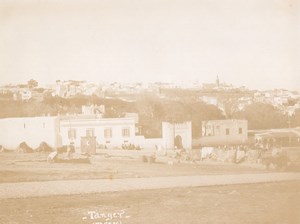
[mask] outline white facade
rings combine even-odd
[[[26,89],[22,89],[20,90],[16,90],[13,94],[13,100],[15,101],[19,100],[26,101],[30,100],[32,97],[32,92],[30,90]]]
[[[62,144],[65,145],[69,144],[74,141],[75,147],[80,147],[81,143],[81,137],[85,137],[90,135],[95,136],[98,144],[106,147],[107,148],[121,148],[123,144],[136,144],[135,127],[135,123],[133,118],[94,118],[88,117],[81,116],[77,117],[64,117],[60,118],[60,135],[62,140]]]
[[[173,124],[165,122],[162,123],[163,134],[162,138],[152,139],[145,139],[144,136],[136,135],[136,123],[135,118],[104,118],[94,115],[87,116],[81,115],[73,116],[45,117],[34,117],[12,118],[0,119],[0,129],[2,132],[0,136],[0,144],[9,149],[16,149],[21,142],[26,142],[31,148],[37,148],[41,142],[45,142],[52,147],[55,148],[73,143],[77,149],[81,147],[81,139],[90,136],[96,137],[96,144],[108,149],[115,148],[121,149],[123,144],[127,145],[131,144],[146,149],[162,148],[167,149],[182,148],[191,149],[192,145],[192,135],[191,122],[187,122],[178,124]]]
[[[27,101],[31,99],[32,95],[32,92],[29,90],[22,90],[21,93],[21,98],[23,101]]]
[[[201,100],[207,104],[214,105],[214,106],[218,106],[218,101],[216,97],[204,96],[200,97]]]
[[[65,97],[66,96],[66,92],[67,90],[66,86],[64,86],[62,82],[57,82],[54,88],[53,96]]]
[[[173,149],[178,148],[191,149],[192,147],[192,127],[191,122],[177,123],[173,123],[163,122],[162,125],[162,140],[164,145],[162,146],[166,149]]]
[[[202,124],[202,136],[200,139],[200,144],[206,146],[229,144],[243,144],[247,142],[248,138],[248,122],[245,120],[209,120],[207,121],[203,121]]]
[[[6,148],[10,149],[14,149],[18,147],[21,142],[25,141],[29,146],[33,148],[37,148],[41,142],[45,142],[51,146],[55,147],[59,144],[58,139],[56,133],[57,133],[58,121],[56,117],[24,117],[20,118],[10,118],[0,119],[0,128],[1,132],[0,139],[0,144]]]
[[[102,118],[98,116],[86,116],[80,115],[78,116],[52,117],[33,117],[11,118],[0,119],[0,128],[1,132],[0,139],[0,144],[6,148],[11,149],[17,148],[21,142],[26,142],[31,148],[37,148],[41,142],[45,142],[54,148],[69,144],[73,142],[77,148],[81,148],[81,137],[93,136],[96,137],[97,144],[107,148],[122,148],[123,144],[131,144],[138,145],[144,148],[148,148],[148,145],[154,143],[145,139],[144,136],[136,136],[135,118]]]

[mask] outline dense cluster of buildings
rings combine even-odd
[[[0,95],[10,93],[12,100],[16,100],[27,101],[31,100],[42,101],[45,95],[59,96],[65,98],[71,98],[77,95],[84,95],[88,96],[95,95],[105,98],[105,97],[109,98],[114,97],[126,100],[134,100],[135,96],[146,92],[159,97],[172,99],[173,97],[162,93],[161,89],[186,89],[197,90],[199,94],[199,101],[202,101],[207,104],[213,105],[225,112],[225,101],[229,99],[232,104],[232,110],[237,111],[242,111],[250,104],[258,102],[270,104],[279,109],[286,114],[293,115],[296,110],[300,108],[300,95],[298,92],[280,89],[264,91],[253,90],[249,90],[244,87],[235,87],[225,83],[221,83],[217,77],[216,82],[200,84],[199,82],[190,82],[187,84],[181,83],[181,85],[172,83],[154,82],[156,83],[101,83],[97,84],[84,81],[79,81],[71,80],[65,81],[57,80],[55,84],[42,88],[31,88],[27,85],[6,85],[0,87]]]
[[[105,111],[104,106],[82,106],[82,114],[74,115],[40,117],[10,118],[0,119],[0,129],[2,133],[0,137],[0,145],[9,148],[16,148],[18,144],[25,141],[33,147],[37,147],[41,142],[46,142],[55,148],[72,143],[78,148],[90,141],[94,142],[95,147],[102,148],[120,148],[126,144],[137,145],[142,148],[162,147],[167,149],[174,148],[184,148],[189,149],[193,147],[218,145],[239,144],[248,144],[250,138],[252,142],[264,144],[272,144],[277,141],[286,144],[300,144],[300,133],[298,129],[290,129],[278,131],[270,130],[260,131],[249,136],[247,120],[218,120],[204,121],[201,126],[202,136],[198,139],[192,139],[192,126],[191,122],[177,124],[162,122],[162,138],[148,139],[141,135],[138,114],[128,112],[123,118],[102,118]],[[79,94],[90,96],[94,94],[100,97],[115,97],[119,98],[148,92],[160,96],[162,88],[177,89],[177,85],[166,83],[158,83],[146,84],[138,83],[124,84],[116,83],[92,84],[85,81],[58,81],[46,88],[30,87],[26,85],[8,85],[0,87],[0,94],[11,96],[12,100],[28,101],[32,100],[43,101],[45,94],[67,98],[71,98]],[[190,83],[188,87],[180,87],[185,88],[200,89],[201,94],[199,100],[225,111],[224,98],[231,102],[232,110],[239,111],[244,110],[246,106],[256,102],[268,103],[281,110],[283,114],[293,115],[300,106],[300,96],[298,92],[283,90],[257,91],[248,91],[244,87],[238,88],[219,82],[218,77],[216,82],[208,84]]]

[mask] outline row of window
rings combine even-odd
[[[214,128],[210,128],[210,126],[208,126],[204,131],[204,136],[214,136],[215,134],[215,130],[218,135],[220,132],[219,128],[216,128],[216,131]],[[225,134],[227,135],[231,135],[230,130],[230,128],[226,128],[225,130]],[[241,128],[238,129],[238,134],[241,134],[239,135],[243,134],[243,129]],[[215,126],[218,127],[220,126]]]
[[[238,129],[238,134],[243,134],[243,129],[241,128]],[[226,128],[226,135],[230,135],[230,129],[228,128]]]
[[[108,139],[113,137],[112,132],[112,128],[105,128],[104,131],[104,138]],[[76,129],[74,128],[70,128],[68,131],[68,138],[71,139],[76,139]],[[122,137],[130,137],[130,128],[123,128],[122,131]],[[90,128],[88,129],[86,129],[86,135],[87,137],[91,137],[95,136],[94,129]]]

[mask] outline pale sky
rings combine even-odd
[[[259,89],[284,88],[300,90],[300,25],[299,21],[300,5],[298,0],[142,0],[0,0],[0,84],[27,82],[31,77],[42,83],[53,83],[56,79],[67,80],[72,79],[96,82],[107,81],[129,82],[134,81],[160,81],[175,82],[191,80],[197,80],[201,82],[214,82],[218,74],[222,81],[236,85]]]

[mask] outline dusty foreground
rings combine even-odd
[[[65,195],[82,194],[99,193],[119,191],[125,191],[157,189],[192,187],[225,185],[263,183],[270,182],[293,181],[300,181],[300,173],[261,173],[259,174],[242,174],[220,175],[201,175],[187,176],[165,177],[137,178],[109,179],[111,180],[104,179],[84,180],[60,180],[56,181],[34,182],[6,183],[0,183],[0,199],[11,198],[39,197],[55,195]]]
[[[12,223],[16,224],[31,223],[73,223],[78,224],[107,223],[129,224],[152,223],[263,223],[289,223],[293,224],[300,223],[300,181],[294,181],[292,182],[285,182],[258,184],[236,185],[206,187],[182,188],[150,190],[77,195],[69,196],[56,196],[36,198],[20,199],[2,199],[0,205],[0,223]]]
[[[268,172],[262,167],[256,167],[227,163],[211,163],[207,162],[187,163],[175,163],[171,165],[166,162],[166,158],[163,158],[152,164],[147,163],[143,163],[141,158],[128,156],[112,156],[108,157],[104,155],[96,155],[91,158],[91,164],[83,164],[47,163],[46,160],[48,154],[39,153],[23,154],[12,152],[8,153],[0,153],[0,183],[19,182],[44,181],[57,180],[71,180],[94,179],[111,179],[134,178],[147,177],[170,176],[180,176],[205,174],[205,175],[228,174],[263,173]]]

